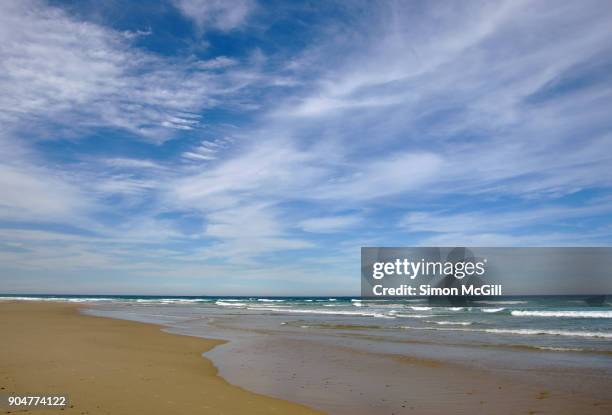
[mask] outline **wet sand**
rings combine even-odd
[[[262,331],[257,335],[230,342],[206,354],[219,366],[221,376],[254,391],[298,402],[338,415],[401,414],[543,414],[612,414],[612,401],[606,392],[611,383],[597,384],[597,378],[581,371],[569,371],[559,368],[520,370],[483,369],[467,358],[459,363],[416,357],[404,354],[374,353],[357,349],[349,343],[327,342],[316,339],[295,338]]]
[[[63,410],[56,408],[30,410],[1,407],[2,413],[139,414],[313,414],[317,412],[301,405],[249,392],[228,383],[217,375],[217,371],[211,362],[200,355],[223,342],[161,332],[160,326],[83,315],[78,312],[78,305],[44,302],[0,302],[0,395],[69,395],[69,405]]]

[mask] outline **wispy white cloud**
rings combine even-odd
[[[8,135],[3,130],[0,134],[0,198],[0,220],[9,221],[55,221],[76,220],[85,218],[86,212],[93,208],[95,204],[81,184],[71,173],[45,165],[44,158],[36,154],[25,144]]]
[[[464,213],[455,213],[448,210],[410,212],[402,217],[399,222],[399,227],[412,235],[415,242],[421,245],[430,246],[441,245],[446,246],[462,244],[469,246],[555,246],[559,245],[578,246],[604,245],[610,234],[610,229],[605,227],[593,227],[592,224],[609,213],[612,208],[611,200],[606,197],[588,201],[580,206],[561,204],[530,207],[499,208],[495,210],[487,209],[474,209]],[[565,232],[556,229],[559,225]]]
[[[255,6],[254,0],[172,0],[176,7],[187,17],[193,20],[200,30],[208,30],[212,29],[229,30],[237,28],[244,22]]]
[[[120,157],[111,158],[103,159],[100,161],[110,167],[118,168],[139,169],[164,169],[165,167],[154,161],[146,159],[140,159]]]
[[[597,200],[585,206],[553,206],[525,209],[515,208],[511,210],[504,210],[493,213],[489,210],[474,210],[467,213],[453,213],[448,211],[426,212],[412,212],[405,215],[400,221],[400,225],[412,232],[420,232],[455,233],[459,232],[470,233],[489,233],[512,230],[518,230],[528,228],[534,225],[544,225],[570,221],[579,218],[584,220],[604,214],[610,211],[612,204],[608,201]]]
[[[233,263],[247,262],[259,255],[273,252],[309,248],[313,246],[311,242],[288,235],[276,217],[276,213],[273,207],[262,204],[233,207],[208,213],[206,217],[208,222],[206,226],[205,236],[221,241],[202,253],[208,257],[221,258]]]
[[[235,93],[258,79],[257,74],[244,75],[250,72],[244,68],[233,74],[219,74],[215,69],[231,67],[235,63],[232,59],[224,57],[201,61],[196,59],[169,59],[132,47],[129,39],[121,33],[94,23],[79,21],[58,8],[49,7],[38,0],[2,2],[0,18],[0,54],[2,71],[0,86],[4,92],[0,98],[0,105],[3,123],[23,129],[26,125],[46,123],[78,131],[99,127],[122,129],[157,142],[165,141],[175,136],[177,130],[192,130],[200,126],[201,110],[216,105],[219,96]]]
[[[0,216],[5,219],[30,220],[34,218],[52,220],[63,220],[82,211],[87,205],[79,186],[60,177],[54,172],[44,168],[24,169],[22,167],[0,164],[0,187],[2,191],[2,197],[0,203]]]
[[[218,158],[219,153],[228,148],[234,140],[230,137],[225,137],[212,140],[204,140],[196,147],[183,153],[182,158],[198,162],[214,160]]]
[[[300,222],[300,226],[305,232],[322,233],[331,233],[344,230],[353,226],[354,226],[362,221],[361,217],[357,215],[342,215],[338,216],[317,217],[304,220]]]

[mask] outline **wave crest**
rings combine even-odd
[[[612,318],[612,311],[545,311],[517,310],[513,310],[511,313],[512,316],[521,317],[539,317],[584,318]]]

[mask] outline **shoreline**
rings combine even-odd
[[[551,373],[544,379],[537,379],[543,371],[503,371],[474,366],[472,359],[483,357],[482,349],[471,356],[463,355],[456,362],[418,357],[408,343],[393,345],[396,354],[361,350],[346,342],[351,338],[341,334],[341,342],[328,342],[311,330],[286,333],[258,326],[262,321],[256,316],[214,314],[214,318],[199,311],[179,325],[135,318],[136,306],[129,314],[101,312],[115,307],[49,302],[0,302],[0,330],[10,340],[0,346],[9,352],[0,354],[0,386],[5,387],[7,375],[15,377],[12,393],[67,393],[77,409],[70,413],[243,413],[270,413],[305,414],[320,411],[341,415],[381,414],[494,413],[504,414],[527,413],[606,413],[612,406],[610,399],[574,389],[579,378],[551,382]],[[64,390],[42,388],[57,383],[64,385]],[[75,397],[88,397],[87,402],[78,402]],[[134,395],[125,395],[125,390],[136,391]],[[187,305],[176,310],[194,310]],[[47,377],[45,382],[39,375],[42,370]],[[558,376],[570,373],[555,370]]]
[[[432,342],[413,342],[406,338],[407,331],[398,338],[378,338],[342,330],[318,330],[314,328],[330,319],[340,321],[336,316],[312,317],[307,321],[289,314],[266,312],[278,306],[256,307],[258,311],[244,310],[234,301],[231,307],[209,305],[101,304],[86,311],[96,315],[163,323],[170,332],[222,339],[229,341],[206,354],[219,369],[220,375],[231,383],[255,392],[299,403],[336,415],[472,413],[553,413],[560,414],[585,413],[605,413],[612,405],[604,386],[609,384],[610,378],[592,373],[589,369],[608,363],[590,361],[585,368],[557,366],[559,353],[527,351]],[[420,337],[420,331],[412,331],[410,338]],[[505,364],[491,364],[503,356]]]
[[[250,392],[229,383],[219,375],[213,363],[202,355],[224,341],[173,334],[160,330],[164,326],[81,314],[82,305],[47,302],[0,302],[0,331],[3,337],[0,356],[0,392],[4,395],[32,395],[36,394],[67,395],[69,403],[61,413],[88,414],[108,413],[113,414],[179,414],[206,413],[314,414],[321,413],[299,404]],[[4,413],[13,412],[57,413],[58,408],[36,408],[25,411],[20,408],[1,407]]]

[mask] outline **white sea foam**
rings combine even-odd
[[[576,348],[555,347],[549,346],[532,346],[538,349],[548,351],[552,351],[565,352],[572,351],[577,352],[584,351],[584,349]]]
[[[505,310],[505,308],[482,308],[481,311],[487,313],[495,313],[500,312]]]
[[[178,302],[191,303],[210,302],[213,300],[211,299],[178,299]]]
[[[259,298],[261,299],[257,299],[257,301],[262,302],[273,302],[271,303],[279,302],[283,302],[286,300],[280,299],[273,299]]]
[[[135,301],[138,303],[145,303],[155,304],[159,303],[164,304],[190,304],[194,303],[209,302],[213,300],[207,299],[182,299],[164,298],[159,299],[136,299]]]
[[[581,337],[604,338],[612,338],[612,333],[602,332],[573,331],[563,330],[532,329],[531,329],[485,329],[485,331],[491,333],[506,334],[529,335],[547,335],[558,336]]]
[[[541,311],[517,310],[513,310],[511,313],[512,316],[521,317],[550,317],[573,318],[612,318],[612,310],[604,311]]]
[[[46,298],[38,297],[0,297],[0,300],[4,300],[23,301],[33,301],[50,300],[57,301],[57,299]]]
[[[426,321],[429,323],[434,323],[440,325],[453,325],[464,326],[468,326],[472,324],[472,322],[460,321]]]
[[[103,298],[75,297],[71,298],[63,297],[31,297],[27,296],[17,297],[6,296],[4,297],[0,297],[0,300],[25,301],[44,301],[67,302],[79,303],[84,302],[91,302],[114,301],[125,301],[124,299],[112,298]]]
[[[463,310],[463,307],[446,307],[443,309],[447,310],[452,311],[459,311]]]
[[[404,318],[424,318],[431,317],[431,315],[410,314],[401,314],[395,313],[394,316]]]
[[[433,308],[431,307],[427,307],[415,306],[411,306],[410,308],[415,311],[425,311],[430,310]]]
[[[559,336],[576,337],[599,338],[612,338],[612,332],[576,331],[558,330],[536,329],[481,329],[461,328],[439,327],[441,328],[431,327],[423,327],[401,326],[402,329],[421,330],[446,331],[458,331],[481,332],[500,334],[525,335],[536,335],[540,336],[542,335]]]
[[[526,301],[509,301],[502,300],[498,301],[477,301],[475,302],[481,304],[498,305],[512,305],[525,304],[528,302]]]
[[[238,301],[234,300],[231,302],[226,302],[230,300],[222,301],[218,300],[220,301],[216,301],[216,305],[224,306],[237,307],[242,307],[246,306],[246,303],[236,302]]]
[[[405,306],[404,304],[396,303],[375,303],[369,305],[378,309],[383,308],[381,309],[392,308],[405,308]],[[370,301],[367,302],[370,303]]]
[[[365,317],[388,318],[395,318],[394,316],[390,316],[382,313],[372,312],[351,311],[345,310],[337,310],[309,309],[289,309],[266,307],[268,308],[252,307],[248,307],[249,310],[270,311],[282,312],[289,313],[308,314],[331,315],[340,315],[361,316]]]
[[[262,304],[257,304],[256,307],[267,308],[289,308],[293,307],[291,305],[287,305],[274,303],[264,303]]]

